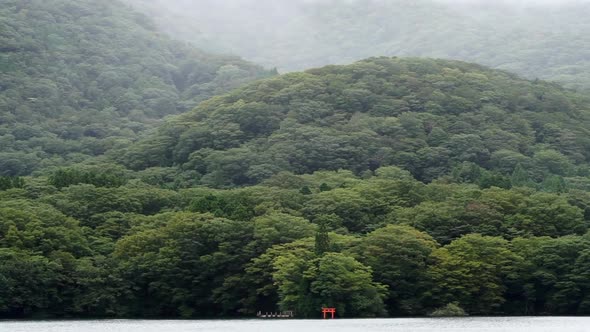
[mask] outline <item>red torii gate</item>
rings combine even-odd
[[[325,314],[330,313],[331,315],[331,319],[333,319],[335,318],[335,314],[336,310],[335,308],[322,308],[323,318],[324,319],[328,318],[326,317],[327,315]]]

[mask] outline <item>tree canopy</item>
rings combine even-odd
[[[526,81],[508,73],[462,62],[407,58],[372,58],[346,66],[329,66],[255,82],[228,94],[208,100],[192,111],[170,120],[159,131],[134,145],[117,151],[114,158],[133,170],[145,170],[156,167],[172,167],[181,173],[190,174],[201,185],[224,188],[257,184],[283,171],[304,174],[322,170],[348,169],[358,175],[385,166],[397,166],[410,172],[413,177],[425,182],[449,175],[461,182],[476,183],[483,187],[509,187],[513,179],[517,186],[541,187],[550,192],[560,192],[566,183],[583,183],[587,180],[590,142],[587,137],[587,129],[590,124],[590,100],[582,94],[577,94],[550,83]],[[337,195],[337,190],[325,196]]]
[[[92,176],[76,181],[56,181],[51,177],[20,178],[19,185],[0,190],[0,317],[187,317],[248,316],[260,311],[295,310],[298,317],[319,317],[318,307],[333,306],[342,317],[412,316],[463,310],[468,314],[589,314],[590,286],[587,281],[590,215],[590,195],[574,189],[556,193],[526,187],[486,188],[448,178],[426,184],[391,166],[357,176],[348,171],[321,171],[304,175],[280,173],[259,185],[225,190],[203,187],[169,189],[143,182],[139,173],[129,172],[125,182],[104,186]],[[101,174],[119,171],[115,168],[103,168]]]
[[[274,74],[235,58],[210,56],[159,35],[150,20],[115,1],[7,0],[0,7],[0,264],[0,318],[86,318],[105,317],[178,318],[249,317],[260,311],[294,310],[297,317],[318,317],[322,306],[336,307],[340,317],[363,317],[441,315],[590,315],[590,100],[586,96],[547,82],[525,80],[508,73],[458,61],[409,58],[371,58],[346,66],[331,66],[259,80],[225,94],[228,89],[255,78]]]
[[[94,1],[90,0],[5,0],[0,7],[0,80],[2,84],[0,91],[0,176],[27,175],[47,167],[71,164],[99,155],[114,147],[127,144],[143,132],[153,127],[165,116],[185,112],[211,96],[225,92],[250,80],[271,75],[260,67],[234,57],[210,55],[183,43],[171,40],[158,32],[155,25],[148,17],[136,12],[117,0]]]

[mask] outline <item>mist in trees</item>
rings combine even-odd
[[[587,0],[503,1],[464,0],[352,0],[348,1],[326,0],[266,1],[239,0],[231,1],[169,1],[125,0],[130,4],[154,17],[162,30],[179,39],[185,40],[211,51],[236,54],[269,67],[277,67],[282,71],[300,70],[330,64],[345,64],[371,56],[423,56],[470,61],[514,72],[532,79],[539,78],[559,82],[571,88],[584,89],[590,88],[589,64],[586,51],[590,42],[586,18],[590,10],[590,4]]]
[[[156,126],[166,116],[186,112],[202,101],[216,94],[228,91],[250,80],[272,75],[260,67],[235,57],[211,55],[158,33],[154,23],[147,17],[126,7],[118,1],[68,0],[30,1],[8,0],[0,4],[0,72],[2,84],[0,91],[0,175],[9,176],[27,175],[48,167],[68,165],[101,155],[114,146],[128,144],[144,132]]]

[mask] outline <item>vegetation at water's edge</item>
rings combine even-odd
[[[199,188],[171,190],[148,185],[129,172],[126,184],[103,182],[100,174],[80,178],[77,172],[66,172],[55,178],[26,178],[24,184],[0,192],[0,311],[2,317],[198,317],[252,315],[259,310],[296,310],[298,317],[318,317],[318,307],[335,306],[342,317],[356,317],[425,315],[449,303],[456,303],[471,315],[588,314],[590,309],[590,239],[589,226],[590,193],[578,190],[556,193],[523,187],[482,189],[476,185],[459,183],[456,178],[443,178],[428,185],[413,179],[407,171],[387,166],[360,178],[348,171],[324,172],[298,176],[282,172],[259,186],[229,190]],[[72,174],[72,185],[67,185],[63,174]],[[102,168],[85,172],[101,172]]]
[[[431,313],[430,312],[429,316],[434,317],[458,317],[467,316],[467,315],[463,309],[455,302],[451,303],[449,303],[446,305],[442,307],[437,309]]]

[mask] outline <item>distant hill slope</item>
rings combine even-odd
[[[442,176],[479,177],[484,170],[492,171],[489,185],[502,186],[503,177],[522,176],[522,181],[541,182],[554,177],[567,177],[588,184],[590,152],[590,99],[550,83],[524,80],[508,73],[462,62],[408,58],[372,58],[346,66],[329,66],[255,82],[224,96],[214,98],[203,103],[193,111],[169,121],[157,134],[115,155],[121,162],[136,170],[154,167],[177,167],[198,183],[216,187],[228,187],[255,184],[281,171],[288,171],[300,174],[323,170],[349,169],[359,174],[388,165],[398,165],[408,170],[418,179],[427,182]]]
[[[447,58],[473,62],[514,72],[532,79],[537,78],[559,82],[571,88],[590,89],[590,42],[589,27],[590,3],[586,1],[560,1],[560,6],[530,1],[526,7],[510,1],[473,1],[465,2],[438,0],[313,0],[274,1],[268,0],[203,0],[198,2],[182,0],[124,0],[155,17],[162,29],[175,36],[213,50],[234,53],[266,66],[278,66],[282,71],[299,70],[331,64],[343,64],[373,56],[411,56]]]
[[[252,79],[270,75],[262,68],[234,57],[210,55],[160,35],[151,20],[114,0],[5,0],[0,3],[0,175],[25,175],[42,167],[72,163],[101,154],[110,148],[127,142],[165,116],[189,110],[203,100],[236,87]]]

